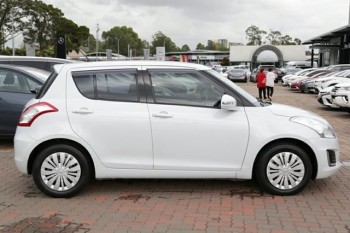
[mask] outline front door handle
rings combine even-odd
[[[162,111],[158,113],[153,113],[152,115],[153,117],[164,118],[172,118],[173,116],[174,115],[170,115],[168,112],[164,111]]]

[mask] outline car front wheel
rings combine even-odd
[[[280,145],[275,145],[270,147],[262,153],[261,157],[257,160],[255,175],[258,182],[263,189],[272,194],[279,195],[293,195],[303,190],[311,178],[312,172],[312,167],[310,159],[305,151],[297,145],[289,144],[284,144]]]
[[[89,164],[85,156],[81,151],[74,147],[69,145],[62,144],[60,145],[53,145],[43,150],[34,161],[32,170],[33,172],[33,178],[35,183],[42,192],[52,197],[69,197],[74,195],[86,186],[90,179],[91,173],[89,168]]]

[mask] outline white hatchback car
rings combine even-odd
[[[327,178],[340,168],[338,140],[332,128],[326,120],[312,113],[292,107],[278,104],[269,104],[261,102],[212,69],[201,65],[176,62],[144,61],[121,61],[115,62],[81,63],[55,66],[55,70],[36,97],[28,103],[20,119],[14,140],[16,165],[22,173],[33,175],[34,182],[42,192],[53,197],[70,197],[87,185],[90,179],[129,178],[191,178],[256,179],[263,189],[273,194],[282,195],[290,195],[300,192],[311,179]]]

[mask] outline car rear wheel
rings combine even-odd
[[[312,167],[310,159],[304,150],[297,145],[289,144],[281,144],[272,146],[265,150],[262,155],[258,160],[255,169],[256,178],[261,187],[269,193],[277,195],[293,195],[303,190],[311,178],[312,172]]]
[[[91,173],[89,168],[89,164],[85,156],[81,151],[74,147],[69,145],[62,144],[60,145],[53,145],[43,150],[34,161],[32,170],[33,172],[33,178],[35,183],[42,192],[52,197],[69,197],[74,195],[77,193],[87,185],[90,179]]]

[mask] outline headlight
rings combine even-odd
[[[320,135],[320,137],[325,138],[336,138],[335,132],[334,131],[330,125],[324,122],[309,118],[305,117],[292,117],[290,120],[293,122],[295,122],[306,126],[312,129]]]

